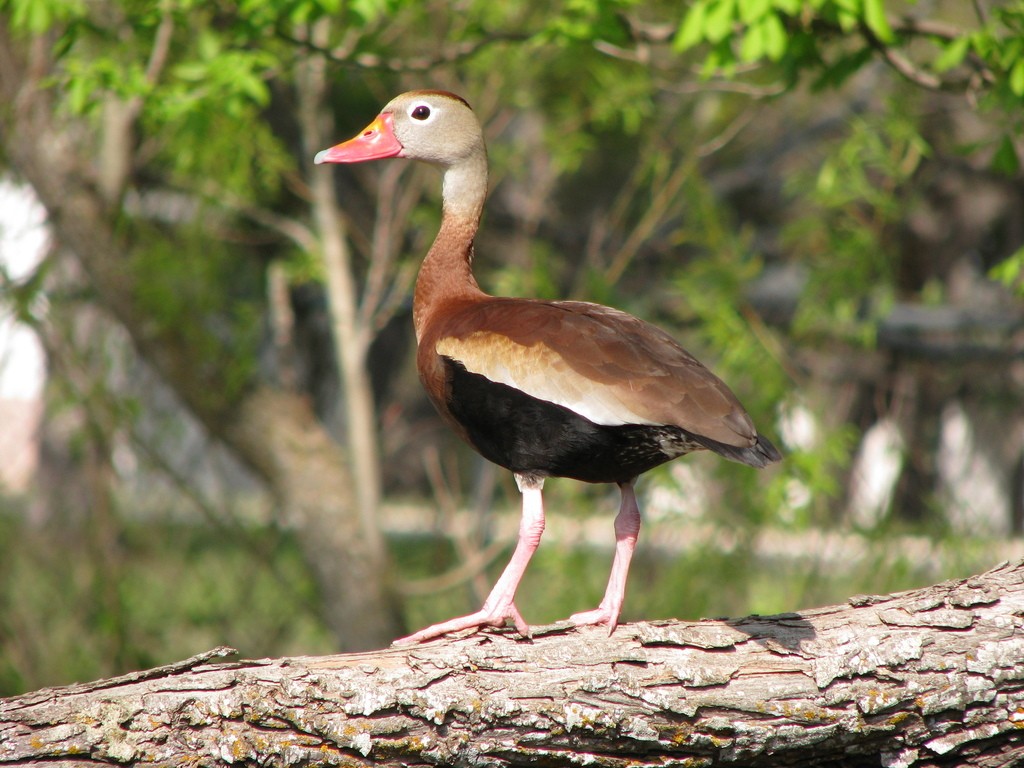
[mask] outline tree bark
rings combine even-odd
[[[16,765],[37,761],[68,767],[104,763],[142,765],[414,765],[795,766],[1011,766],[1024,759],[1024,561],[971,578],[888,596],[858,596],[841,605],[770,617],[634,624],[620,627],[610,638],[601,628],[574,629],[561,625],[538,629],[532,641],[493,630],[420,646],[353,655],[207,663],[231,649],[219,649],[175,665],[98,682],[40,691],[0,702],[0,762]]]

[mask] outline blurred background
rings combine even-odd
[[[447,88],[469,99],[485,126],[493,174],[475,268],[489,293],[597,300],[659,323],[727,381],[787,459],[762,473],[697,454],[648,473],[638,486],[645,518],[623,620],[777,613],[969,575],[1024,554],[1024,2],[988,0],[691,0],[685,3],[583,0],[565,3],[405,0],[249,0],[245,2],[0,0],[0,696],[167,663],[224,643],[251,657],[381,648],[401,633],[477,608],[507,557],[518,526],[519,497],[510,474],[482,461],[439,422],[415,379],[410,286],[439,223],[439,174],[401,161],[342,167],[313,166],[314,153],[358,132],[394,94],[413,88]],[[548,480],[549,528],[517,601],[529,623],[547,623],[595,606],[603,593],[613,540],[616,488]]]

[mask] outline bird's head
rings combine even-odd
[[[415,159],[447,167],[455,165],[485,148],[480,124],[466,101],[457,95],[444,91],[421,90],[404,93],[387,104],[374,121],[359,134],[351,139],[318,153],[314,159],[315,163],[350,163],[395,157]]]

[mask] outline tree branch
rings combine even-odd
[[[51,759],[66,767],[96,764],[309,765],[431,765],[780,766],[1008,766],[1024,759],[1024,563],[1018,561],[976,577],[894,595],[852,597],[846,604],[772,617],[635,624],[620,627],[611,638],[600,628],[547,627],[528,642],[497,631],[375,653],[207,664],[206,657],[97,683],[43,690],[0,702],[0,760],[14,764]]]
[[[869,42],[882,56],[885,61],[898,73],[907,80],[912,83],[928,90],[941,90],[946,84],[939,76],[917,67],[897,50],[883,43],[869,30],[865,27],[861,32]]]
[[[329,47],[290,34],[279,30],[278,35],[286,41],[302,47],[342,67],[393,72],[429,72],[439,67],[465,60],[494,44],[522,42],[530,39],[531,34],[523,32],[492,32],[483,34],[478,39],[449,44],[431,55],[388,58],[375,53],[365,52],[357,53],[353,52],[359,40],[353,36],[338,46]]]
[[[136,125],[143,108],[143,98],[137,95],[125,99],[111,92],[103,96],[103,129],[101,133],[97,174],[97,183],[104,201],[111,206],[115,206],[123,195],[133,168],[136,143],[133,136]],[[169,12],[164,12],[158,25],[144,74],[145,82],[151,86],[156,84],[166,64],[173,36],[174,26],[173,18]],[[120,33],[126,35],[132,34],[130,27],[125,26]]]
[[[928,90],[940,90],[971,93],[978,78],[987,83],[994,83],[995,75],[987,65],[975,56],[970,59],[973,72],[971,77],[946,77],[918,66],[899,49],[882,41],[865,25],[861,25],[859,32],[866,42],[899,74],[910,82]],[[889,25],[894,33],[905,38],[934,38],[948,42],[964,36],[966,31],[961,27],[941,21],[908,17],[889,19]],[[668,44],[676,36],[677,28],[675,24],[652,23],[626,18],[626,22],[632,38],[638,47]],[[699,89],[704,90],[712,86],[742,93],[747,91],[756,98],[776,95],[778,88],[750,85],[732,80],[721,83],[700,83]],[[628,60],[650,59],[644,50],[636,54],[619,47],[603,46],[598,48],[609,55]],[[813,29],[818,34],[847,34],[837,25],[816,17],[813,21]],[[986,17],[975,1],[975,10],[983,26]],[[679,84],[671,84],[667,89],[678,90]]]

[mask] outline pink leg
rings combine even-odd
[[[481,626],[501,626],[509,618],[523,636],[529,636],[529,628],[514,603],[515,594],[527,566],[541,539],[545,526],[542,492],[543,479],[528,479],[517,474],[516,479],[523,497],[522,515],[518,540],[513,556],[478,612],[436,624],[403,638],[396,640],[393,644],[411,644],[435,638],[448,633]]]
[[[612,567],[604,598],[597,609],[572,615],[569,620],[578,625],[587,625],[604,624],[608,626],[610,635],[615,630],[624,599],[626,583],[631,560],[641,525],[641,517],[634,490],[635,480],[620,484],[621,498],[620,509],[614,524],[616,544]]]

